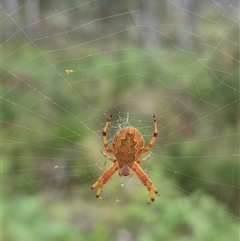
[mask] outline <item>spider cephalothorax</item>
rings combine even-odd
[[[102,197],[100,197],[101,190],[102,188],[116,171],[119,170],[119,176],[131,176],[133,170],[141,181],[147,188],[150,196],[151,202],[155,201],[152,192],[152,191],[156,194],[158,194],[158,190],[154,186],[152,182],[145,173],[139,165],[141,163],[149,159],[151,155],[150,154],[141,160],[138,159],[142,153],[148,152],[150,149],[158,134],[158,132],[155,115],[153,116],[154,122],[154,133],[147,147],[144,147],[144,140],[141,132],[137,129],[131,126],[123,128],[117,132],[113,140],[112,147],[113,149],[109,148],[106,136],[107,129],[111,119],[112,114],[108,119],[102,133],[103,137],[104,146],[106,151],[113,154],[115,158],[111,157],[102,151],[101,151],[106,158],[113,162],[113,163],[102,175],[90,188],[93,189],[98,186],[98,189],[96,195],[97,199],[105,199]]]

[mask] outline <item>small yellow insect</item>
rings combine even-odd
[[[65,72],[68,74],[74,73],[73,72],[73,70],[68,70],[68,68]]]

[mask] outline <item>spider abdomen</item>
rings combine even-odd
[[[120,165],[133,162],[138,159],[142,152],[142,151],[144,144],[144,140],[142,134],[136,128],[132,127],[126,127],[117,132],[113,140],[113,153],[118,160]]]

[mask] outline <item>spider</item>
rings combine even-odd
[[[153,192],[158,195],[158,191],[155,187],[152,182],[145,173],[139,165],[150,158],[151,153],[147,156],[141,160],[139,160],[140,155],[149,151],[153,144],[158,134],[156,119],[153,114],[154,128],[154,132],[152,137],[148,145],[144,148],[144,141],[143,136],[139,130],[131,126],[123,128],[117,132],[113,140],[112,147],[111,149],[108,145],[108,141],[106,135],[108,126],[111,120],[112,116],[111,114],[108,119],[102,132],[104,147],[108,153],[112,153],[116,157],[112,158],[101,150],[102,154],[113,163],[98,179],[90,188],[91,190],[98,186],[98,189],[96,193],[96,198],[101,199],[106,199],[106,197],[101,197],[100,195],[103,185],[107,183],[114,173],[119,170],[119,176],[132,176],[132,171],[134,171],[141,181],[143,185],[147,188],[151,201],[149,204],[154,202]]]

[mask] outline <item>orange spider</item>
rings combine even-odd
[[[153,114],[154,126],[154,133],[148,145],[144,148],[144,141],[143,136],[140,131],[135,128],[130,126],[122,129],[117,132],[113,140],[112,147],[113,149],[109,148],[107,139],[106,135],[108,126],[111,120],[112,115],[111,114],[106,123],[102,133],[104,146],[106,151],[113,154],[116,158],[112,158],[101,150],[102,154],[113,163],[89,189],[93,189],[98,186],[98,189],[96,194],[96,198],[101,199],[105,199],[105,197],[101,197],[100,195],[103,185],[107,183],[108,181],[117,170],[119,170],[119,176],[132,176],[132,170],[134,171],[141,181],[143,185],[147,187],[151,202],[154,202],[153,192],[158,195],[158,191],[155,187],[152,182],[141,168],[139,164],[149,159],[151,155],[151,153],[147,156],[141,160],[138,159],[142,153],[148,152],[152,146],[158,134],[156,119]]]

